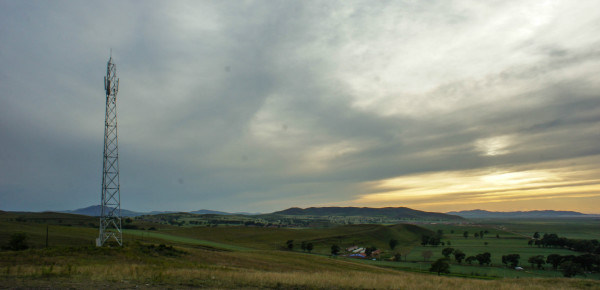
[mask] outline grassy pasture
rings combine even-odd
[[[388,241],[393,238],[397,239],[401,244],[412,246],[419,240],[422,234],[433,234],[429,231],[413,225],[347,225],[329,228],[305,229],[281,228],[239,227],[213,227],[173,228],[162,232],[175,236],[239,246],[249,248],[265,250],[281,250],[285,245],[287,240],[293,240],[295,249],[299,250],[302,241],[311,242],[314,246],[313,253],[329,254],[332,243],[344,247],[355,245],[369,246],[374,245],[380,248],[387,248]]]
[[[98,219],[84,216],[68,214],[52,213],[20,213],[0,212],[0,245],[6,244],[13,233],[18,232],[23,232],[27,233],[30,246],[37,247],[41,247],[45,246],[46,240],[46,230],[48,227],[48,246],[84,246],[95,244],[94,238],[98,235]]]
[[[197,239],[192,237],[187,237],[179,235],[174,235],[169,232],[171,231],[157,232],[153,231],[131,230],[123,230],[124,240],[131,240],[145,242],[146,240],[155,242],[159,240],[165,242],[172,244],[188,245],[201,246],[218,250],[241,251],[251,250],[249,248],[216,242]]]
[[[539,234],[548,233],[555,233],[559,236],[564,236],[573,239],[600,239],[600,218],[566,218],[562,219],[530,219],[508,220],[481,220],[476,222],[486,225],[508,228],[515,233],[531,237],[536,230]]]
[[[449,247],[462,250],[467,257],[486,252],[491,253],[492,267],[485,266],[480,267],[476,261],[469,265],[463,261],[462,265],[457,264],[452,256],[452,272],[468,274],[475,273],[489,276],[506,277],[554,277],[561,276],[560,272],[552,270],[551,265],[545,265],[545,270],[538,270],[527,262],[530,256],[542,255],[546,257],[551,254],[568,255],[577,255],[582,254],[565,249],[528,246],[528,241],[534,232],[538,231],[542,235],[546,233],[556,233],[560,236],[564,236],[568,238],[591,239],[597,238],[600,231],[600,225],[596,219],[581,219],[577,220],[567,219],[563,225],[557,220],[501,220],[493,219],[474,224],[431,224],[422,226],[435,232],[441,230],[444,236],[443,240],[446,244],[449,240],[452,245],[438,246],[415,246],[405,258],[414,263],[403,263],[395,267],[407,267],[413,269],[423,268],[424,262],[423,252],[431,251],[433,255],[428,261],[433,261],[442,257],[442,249]],[[524,267],[526,271],[517,271],[507,268],[502,262],[502,255],[520,254],[520,266]],[[600,274],[596,273],[586,275],[591,279],[600,279]],[[475,238],[473,234],[488,231],[483,238]],[[463,234],[466,230],[469,234],[468,238],[464,238]]]
[[[518,250],[523,264],[527,258],[523,253],[542,254],[559,251],[527,246],[527,239],[509,228],[503,230],[497,225],[424,225],[425,228],[413,225],[351,225],[326,228],[301,229],[223,226],[215,227],[179,227],[136,220],[131,223],[139,228],[154,227],[158,230],[124,230],[125,247],[121,248],[97,248],[92,246],[97,235],[97,228],[88,224],[98,222],[96,218],[59,214],[21,214],[0,212],[0,245],[5,245],[12,234],[17,231],[27,232],[32,249],[18,252],[0,251],[0,283],[1,287],[43,288],[51,286],[61,288],[136,288],[176,288],[199,287],[222,288],[328,288],[481,289],[556,289],[600,288],[597,274],[588,275],[588,279],[552,278],[559,272],[530,270],[519,272],[500,266],[500,255]],[[422,262],[421,250],[431,250],[436,258],[444,247],[418,246],[422,234],[432,235],[441,228],[445,235],[444,241],[450,240],[453,248],[458,248],[471,255],[486,251],[491,251],[494,267],[459,265],[451,265],[453,275],[484,278],[497,277],[519,277],[519,279],[468,279],[456,277],[439,277],[426,272],[432,262]],[[389,249],[388,242],[392,237],[400,242],[395,251],[409,252],[408,261],[396,262],[361,260],[328,257],[331,244],[337,244],[343,248],[351,245],[366,246],[374,245],[388,252],[381,256],[394,254]],[[302,253],[299,246],[302,241],[312,242],[315,246],[312,254]],[[44,249],[46,228],[43,217],[48,217],[49,229],[49,248]],[[490,231],[484,239],[472,238],[475,229]],[[287,240],[294,240],[295,251],[282,250]],[[175,246],[173,250],[159,251],[160,247],[150,247],[162,243]],[[472,234],[467,240],[461,236],[465,229]],[[496,230],[502,239],[495,239]],[[29,217],[15,221],[22,215]],[[577,254],[569,251],[560,254]],[[488,240],[488,247],[482,244]]]

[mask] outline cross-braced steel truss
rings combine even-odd
[[[119,81],[116,74],[116,66],[112,61],[112,55],[107,63],[107,73],[104,81],[106,96],[106,104],[104,134],[103,168],[102,181],[101,206],[101,211],[99,237],[96,242],[96,246],[103,246],[108,239],[114,238],[119,245],[122,245],[121,216],[120,209],[120,189],[119,176],[118,153],[117,122],[117,113],[116,104]]]

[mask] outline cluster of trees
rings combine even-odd
[[[304,252],[308,251],[309,253],[313,250],[314,246],[312,243],[304,241],[302,241],[301,244],[301,248],[303,252]],[[291,251],[293,250],[294,246],[294,240],[287,240],[286,243],[286,248]]]
[[[547,257],[540,255],[532,256],[528,258],[528,263],[530,263],[532,268],[537,266],[538,269],[543,269],[543,265],[547,264],[551,264],[554,270],[560,270],[565,277],[572,277],[576,275],[581,274],[585,271],[600,271],[600,256],[592,254],[586,254],[578,256],[568,255],[563,256],[558,254],[551,254]],[[519,265],[520,255],[518,254],[502,255],[502,263],[514,268]]]
[[[488,267],[491,263],[491,255],[489,252],[485,252],[485,253],[478,254],[475,256],[470,256],[465,259],[466,262],[470,264],[475,261],[476,261],[480,264],[478,265],[488,265]]]
[[[302,241],[301,244],[301,248],[303,252],[308,251],[310,253],[313,249],[313,244],[309,242],[310,243],[308,243],[304,241]]]
[[[444,248],[442,251],[442,256],[443,254],[445,258],[448,259],[450,258],[450,255],[454,255],[455,260],[460,264],[461,264],[464,259],[465,259],[466,255],[463,251],[459,249],[449,248]]]
[[[513,268],[518,266],[520,258],[520,255],[518,254],[509,254],[507,255],[503,255],[502,258],[502,263],[506,265],[510,265],[510,267],[514,267]]]
[[[571,277],[576,275],[581,274],[585,271],[600,271],[600,256],[592,254],[585,254],[577,256],[572,255],[568,255],[550,254],[546,259],[546,263],[551,264],[554,270],[560,269],[565,277]]]
[[[441,237],[437,236],[434,236],[422,235],[422,240],[421,245],[425,246],[429,245],[434,246],[445,245],[445,243],[441,241]]]
[[[487,230],[483,231],[475,232],[474,235],[475,238],[484,238],[484,235],[490,233],[488,232],[490,231]],[[466,238],[470,237],[469,236],[469,232],[468,231],[464,231],[463,233],[463,237]],[[499,238],[499,237],[498,233],[496,237]]]
[[[451,255],[453,255],[455,260],[460,264],[462,264],[463,260],[470,264],[476,261],[481,265],[489,265],[491,262],[491,254],[488,252],[483,253],[472,256],[466,257],[466,254],[461,250],[448,247],[442,250],[443,259],[447,261],[449,260]]]
[[[565,277],[571,277],[582,274],[586,271],[600,271],[600,255],[588,254],[576,256],[572,255],[567,255],[551,254],[546,257],[542,255],[536,255],[528,258],[528,263],[530,263],[532,268],[536,267],[543,270],[543,265],[550,263],[555,270],[560,270]],[[439,276],[442,273],[449,273],[449,267],[450,256],[454,254],[454,258],[460,265],[464,259],[469,265],[476,261],[481,265],[491,265],[491,254],[487,252],[471,256],[465,258],[465,253],[458,249],[448,247],[441,250],[444,257],[437,260],[431,265],[430,272],[437,272]],[[502,255],[502,263],[513,268],[518,266],[521,258],[519,254]],[[431,257],[431,251],[427,251],[422,253],[425,258]]]
[[[530,245],[535,245],[539,247],[551,247],[568,248],[578,252],[582,252],[600,254],[600,245],[599,241],[595,239],[591,240],[575,239],[569,239],[565,237],[558,237],[558,235],[553,233],[551,234],[545,234],[540,238],[539,232],[535,232],[533,238],[527,243]]]

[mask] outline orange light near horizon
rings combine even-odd
[[[367,187],[371,189],[371,193],[358,196],[352,203],[367,205],[382,205],[399,204],[403,206],[411,205],[423,208],[450,208],[490,204],[531,203],[536,200],[542,203],[554,199],[571,199],[600,198],[600,176],[596,167],[587,162],[581,162],[585,165],[570,165],[578,163],[572,160],[560,162],[539,164],[534,169],[528,168],[469,170],[416,174],[367,183]]]

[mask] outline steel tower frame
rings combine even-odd
[[[112,61],[112,52],[107,64],[107,71],[104,80],[104,84],[106,96],[106,102],[104,136],[103,165],[101,203],[101,211],[99,231],[99,236],[96,241],[96,246],[103,246],[111,237],[115,239],[118,244],[122,246],[121,214],[120,199],[120,185],[119,176],[118,153],[117,120],[117,109],[116,104],[119,82],[116,72],[116,66]]]

